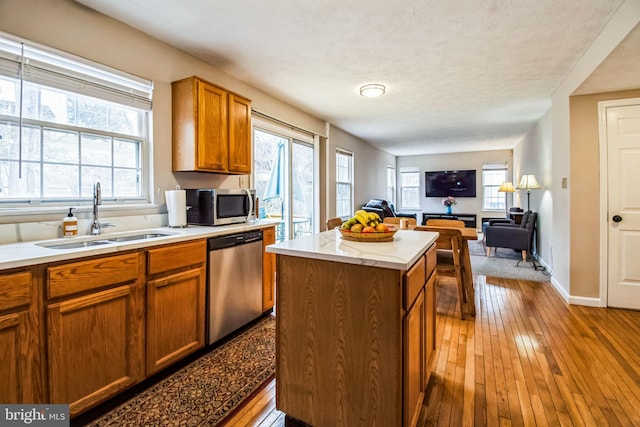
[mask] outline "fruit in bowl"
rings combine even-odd
[[[382,223],[381,219],[377,213],[369,212],[363,210],[359,210],[355,212],[353,217],[343,223],[340,229],[343,238],[347,240],[366,241],[392,241],[396,231],[395,227]]]

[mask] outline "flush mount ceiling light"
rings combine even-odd
[[[368,97],[378,97],[384,94],[386,89],[384,85],[380,84],[368,84],[360,87],[360,92],[361,96]]]

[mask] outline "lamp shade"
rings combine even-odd
[[[528,190],[533,189],[540,189],[541,187],[537,181],[537,180],[534,174],[528,174],[522,176],[520,181],[517,187],[517,189],[524,189]]]
[[[512,182],[506,181],[504,182],[503,182],[498,190],[498,192],[512,193],[515,192]]]

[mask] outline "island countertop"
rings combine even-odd
[[[358,242],[343,240],[338,229],[327,231],[267,246],[265,251],[277,254],[322,260],[400,270],[408,270],[413,264],[437,239],[439,233],[420,231],[398,230],[392,242]]]

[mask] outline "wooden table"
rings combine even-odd
[[[470,253],[468,245],[468,240],[478,240],[477,229],[468,227],[463,228],[434,226],[429,226],[432,227],[443,228],[445,229],[449,228],[456,229],[461,231],[462,239],[463,244],[461,248],[462,274],[464,296],[465,300],[461,304],[466,302],[469,315],[475,316],[475,296],[473,284],[473,278],[470,257]],[[409,230],[413,230],[416,226],[409,226]]]

